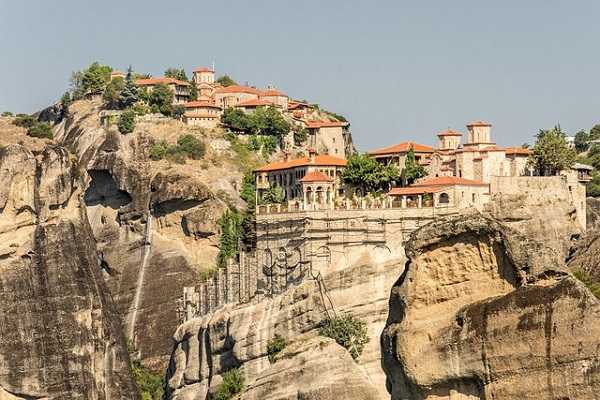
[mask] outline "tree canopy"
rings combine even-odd
[[[166,116],[170,116],[172,114],[173,108],[172,106],[174,95],[171,89],[167,85],[159,84],[154,86],[153,90],[148,94],[148,103],[154,110],[159,112]]]
[[[216,79],[216,82],[220,84],[225,87],[234,85],[238,84],[228,75],[226,74]]]
[[[532,148],[532,151],[529,157],[529,163],[535,170],[537,174],[545,176],[557,175],[563,170],[570,168],[574,163],[576,159],[576,151],[568,146],[565,136],[560,127],[557,126],[549,130],[540,130],[536,138],[536,142]]]
[[[86,70],[84,70],[81,76],[81,85],[83,90],[83,94],[102,94],[106,86],[110,81],[110,77],[112,70],[111,66],[102,65],[97,62],[93,62]]]
[[[118,109],[120,106],[120,101],[121,93],[124,87],[125,87],[125,83],[123,79],[119,77],[116,77],[109,82],[104,90],[103,95],[103,99],[107,108],[110,109]]]
[[[176,68],[170,67],[165,70],[164,75],[166,77],[168,77],[176,79],[183,81],[188,81],[188,79],[185,70],[182,68]]]
[[[399,172],[395,165],[384,165],[378,162],[374,159],[365,154],[357,154],[352,155],[348,160],[347,165],[343,172],[342,177],[344,182],[361,188],[367,192],[374,192],[388,189],[393,182],[399,179]]]
[[[127,108],[133,106],[138,100],[138,89],[135,83],[133,70],[130,65],[125,79],[123,90],[122,88],[119,99],[120,107],[123,108]]]
[[[409,185],[413,183],[418,179],[426,176],[425,168],[417,163],[413,147],[411,146],[408,152],[406,157],[404,169],[402,171],[402,183],[404,186]]]
[[[285,119],[281,113],[274,107],[258,107],[253,113],[247,113],[239,109],[229,108],[224,111],[221,120],[226,126],[236,131],[241,131],[247,134],[262,135],[280,137],[290,132],[291,126]]]

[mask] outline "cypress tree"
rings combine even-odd
[[[119,101],[121,108],[126,108],[130,107],[138,101],[138,90],[135,84],[133,75],[133,71],[131,66],[129,66],[125,81],[125,85],[121,92],[120,96]]]

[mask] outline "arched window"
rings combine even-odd
[[[439,203],[442,204],[449,204],[449,195],[446,193],[441,193],[439,197]]]

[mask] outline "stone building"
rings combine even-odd
[[[405,168],[406,155],[412,147],[415,155],[415,159],[418,164],[425,166],[429,164],[431,156],[436,150],[432,147],[412,142],[403,142],[398,144],[378,149],[368,152],[368,154],[379,162],[386,165],[395,164],[400,172]]]
[[[426,178],[412,185],[405,187],[392,188],[387,195],[392,197],[393,206],[402,208],[409,207],[417,208],[428,207],[453,207],[457,209],[472,207],[482,211],[484,205],[489,201],[490,195],[490,184],[458,177],[440,177]]]
[[[212,102],[205,100],[187,102],[184,106],[186,110],[184,116],[184,120],[188,125],[204,127],[205,128],[215,128],[219,123],[222,112],[222,108]]]
[[[253,87],[238,85],[232,85],[225,87],[218,87],[214,93],[214,99],[215,103],[225,109],[229,107],[235,107],[238,103],[250,100],[255,100],[259,98],[261,91]]]
[[[172,91],[174,95],[173,100],[173,105],[178,105],[186,103],[188,101],[190,92],[189,93],[190,84],[187,82],[167,77],[160,77],[156,78],[138,79],[135,82],[138,87],[145,88],[149,93],[153,90],[156,85],[163,84],[167,86]]]
[[[193,70],[192,75],[192,82],[196,85],[198,92],[198,100],[207,100],[212,98],[214,94],[216,88],[215,81],[215,73],[213,69],[206,67],[200,67]]]
[[[348,130],[349,123],[340,121],[322,121],[308,120],[303,123],[308,132],[308,140],[309,146],[317,150],[318,152],[345,158],[352,154],[353,148]]]
[[[341,179],[341,175],[347,160],[329,155],[319,155],[311,148],[308,157],[293,159],[270,163],[261,167],[254,171],[257,191],[257,200],[261,199],[265,191],[275,186],[281,187],[285,195],[285,201],[294,202],[298,210],[331,209],[336,198],[344,195]]]
[[[284,93],[276,89],[271,86],[270,85],[267,89],[260,94],[259,98],[281,108],[282,110],[287,111],[288,107],[289,97]]]

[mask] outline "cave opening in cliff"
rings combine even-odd
[[[119,188],[109,171],[105,170],[89,170],[88,173],[91,178],[90,184],[85,193],[84,198],[85,204],[88,206],[98,206],[109,207],[116,210],[123,206],[129,204],[132,200],[131,196],[127,192],[120,189]]]

